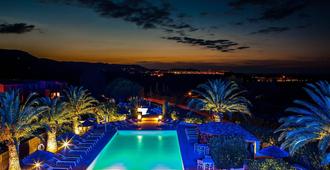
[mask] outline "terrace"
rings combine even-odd
[[[12,114],[20,117],[15,118],[1,117],[5,121],[13,121],[7,123],[16,124],[20,126],[2,126],[1,139],[9,150],[1,155],[1,169],[14,169],[48,169],[53,170],[90,169],[114,169],[118,170],[131,169],[179,169],[196,170],[233,169],[245,169],[249,167],[258,167],[271,165],[275,161],[276,166],[293,167],[282,160],[291,156],[284,150],[274,145],[260,148],[262,141],[249,131],[245,129],[238,123],[234,123],[215,115],[211,115],[202,110],[198,110],[194,107],[170,103],[163,100],[151,98],[130,98],[127,102],[115,103],[112,98],[100,103],[81,87],[70,86],[64,93],[68,99],[59,102],[57,97],[34,98],[31,105],[27,105],[28,112],[22,105],[20,109],[13,109],[21,112]],[[2,106],[7,106],[5,97],[12,95],[9,99],[21,96],[16,92],[5,92],[1,97]],[[16,135],[25,134],[26,138],[19,137],[20,146],[10,140]],[[19,127],[27,127],[32,125],[37,127],[31,130],[19,129]],[[8,128],[14,128],[11,133]],[[21,152],[23,148],[29,151]],[[17,103],[12,106],[21,106]],[[28,97],[25,102],[30,102]]]
[[[160,137],[161,133],[172,132],[177,135],[178,149],[172,152],[176,152],[180,159],[175,162],[182,162],[182,169],[196,169],[198,165],[197,160],[202,159],[210,153],[206,153],[200,154],[195,147],[205,139],[204,133],[216,133],[212,135],[228,135],[220,133],[222,129],[226,129],[227,133],[233,133],[245,135],[250,141],[257,138],[245,131],[241,128],[230,123],[220,124],[211,123],[198,125],[196,124],[188,124],[182,121],[166,120],[158,113],[154,114],[155,108],[152,115],[147,112],[142,115],[140,111],[137,119],[129,119],[121,121],[109,122],[102,122],[98,123],[92,119],[88,119],[80,122],[79,128],[80,134],[68,133],[64,133],[57,138],[57,143],[60,145],[59,150],[54,153],[42,150],[46,144],[44,144],[40,141],[37,150],[21,160],[23,168],[34,169],[101,169],[98,162],[102,162],[107,161],[100,159],[106,155],[111,156],[113,148],[117,148],[121,145],[119,144],[130,140],[119,141],[118,146],[108,146],[114,138],[120,134],[131,132],[146,134],[145,133],[158,131],[156,136],[158,140],[154,141],[151,139],[150,143],[146,143],[143,150],[147,150],[154,146],[162,147],[163,151],[159,151],[165,155],[158,154],[158,156],[163,156],[171,154],[169,150],[173,147],[159,143],[160,138],[164,138],[166,144],[174,139],[166,141],[166,137]],[[116,169],[127,169],[126,165],[131,166],[129,160],[134,161],[133,157],[127,159],[122,162],[114,162],[120,160],[118,157],[114,157],[112,166]],[[151,166],[152,162],[164,169],[171,169],[166,167],[166,162],[160,163],[161,161],[154,160],[147,163]],[[118,149],[117,156],[124,153],[130,155],[134,153],[127,150],[122,151]],[[137,144],[133,142],[129,144],[124,145],[129,148]],[[155,153],[152,152],[148,153],[141,153],[141,155],[147,154],[151,156]],[[191,134],[190,128],[196,128],[196,131]],[[191,135],[197,136],[197,140],[192,139]],[[173,160],[169,160],[169,165],[173,163]],[[141,142],[140,138],[137,142]],[[166,158],[158,158],[162,160]],[[104,166],[109,164],[104,163]],[[227,131],[229,129],[232,131]]]
[[[174,124],[170,122],[159,124],[158,120],[152,126],[149,121],[145,127],[143,119],[141,122],[127,121],[113,122],[105,124],[94,124],[92,128],[84,134],[79,136],[72,133],[67,133],[58,137],[58,143],[61,143],[61,149],[54,153],[41,150],[36,151],[22,160],[23,167],[30,169],[102,169],[100,167],[108,165],[117,169],[126,169],[133,165],[130,161],[136,161],[136,158],[130,157],[125,157],[125,159],[120,159],[120,154],[131,155],[135,155],[133,146],[138,144],[142,139],[138,139],[135,143],[125,143],[131,140],[127,138],[121,139],[124,141],[116,141],[115,147],[110,142],[120,134],[131,132],[140,133],[136,137],[142,136],[152,132],[158,131],[156,135],[157,141],[149,139],[149,143],[144,144],[143,150],[154,150],[153,147],[162,147],[163,151],[159,151],[158,156],[167,156],[173,152],[177,152],[180,158],[181,163],[184,169],[198,169],[197,160],[202,160],[210,154],[206,152],[201,153],[201,151],[196,149],[196,145],[203,145],[205,138],[204,134],[221,135],[229,135],[226,133],[235,133],[235,135],[245,135],[248,142],[254,140],[258,141],[255,137],[237,125],[230,123],[224,123],[217,127],[231,130],[224,133],[216,133],[212,130],[206,130],[205,126],[210,127],[210,125],[214,126],[217,124],[200,124],[202,125],[189,124],[182,122]],[[163,133],[172,132],[177,134],[178,146],[178,151],[169,151],[174,147],[167,144],[172,140],[166,141],[166,137],[158,136]],[[147,162],[148,158],[143,158],[150,167],[153,161],[156,166],[162,166],[163,169],[171,169],[166,167],[166,162],[154,160]],[[141,155],[149,155],[153,158],[154,152],[148,153],[141,153]],[[111,157],[112,164],[104,159],[106,154],[106,158]],[[161,140],[162,137],[167,145],[156,142]],[[196,129],[195,133],[191,134],[192,127]],[[126,149],[123,150],[117,149],[124,145]],[[197,139],[193,139],[190,135],[197,135]],[[168,164],[174,164],[173,160],[169,160]],[[111,154],[118,155],[112,158]],[[144,136],[143,140],[148,140]],[[201,170],[203,165],[199,165]],[[116,147],[117,151],[112,150]],[[164,160],[162,157],[158,159]],[[103,169],[108,169],[104,167]]]
[[[140,142],[145,140],[150,143],[144,143],[142,148],[149,153],[142,152],[140,155],[158,156],[158,160],[149,160],[143,157],[144,162],[141,166],[141,169],[145,163],[151,169],[174,169],[167,165],[176,164],[183,167],[181,169],[205,169],[202,162],[206,158],[213,162],[212,158],[209,156],[209,151],[205,152],[195,148],[198,145],[203,146],[211,135],[227,135],[231,134],[244,136],[247,142],[254,141],[258,149],[259,141],[251,134],[238,125],[231,123],[210,123],[198,125],[186,123],[182,121],[165,120],[158,114],[152,114],[146,113],[142,116],[140,112],[137,119],[129,119],[121,121],[111,122],[100,122],[102,123],[93,122],[93,119],[87,119],[81,122],[80,135],[72,133],[66,133],[61,135],[57,138],[58,142],[61,146],[59,150],[55,153],[42,150],[38,150],[21,160],[24,168],[31,169],[109,169],[109,167],[116,169],[129,169],[137,158],[130,157],[120,158],[120,154],[131,155],[135,155],[134,146],[138,148]],[[167,144],[176,139],[167,139],[166,135],[162,137],[162,133],[170,132],[177,135],[178,149],[171,151],[174,147]],[[176,160],[160,161],[167,159],[163,156],[170,154],[175,151],[179,158]],[[117,141],[118,136],[129,133],[130,131],[133,135],[130,139],[124,138]],[[157,140],[153,140],[153,137],[141,137],[145,135],[149,136],[148,133],[156,133]],[[154,152],[157,148],[152,149],[154,146],[161,147],[158,154]],[[214,169],[214,163],[210,164],[206,164],[207,168]],[[122,150],[117,148],[124,145],[126,149]],[[152,150],[153,152],[149,152],[146,150]],[[136,137],[138,140],[133,142]],[[135,132],[140,135],[134,135]]]

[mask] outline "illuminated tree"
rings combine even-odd
[[[68,115],[63,111],[64,107],[64,103],[59,100],[59,98],[56,98],[52,99],[48,97],[44,97],[39,99],[39,101],[40,105],[46,107],[47,111],[43,113],[41,117],[40,122],[45,128],[47,132],[47,147],[46,149],[47,151],[55,153],[58,149],[56,138],[57,132],[60,127],[65,123],[69,123]]]
[[[98,121],[103,120],[104,122],[108,122],[117,121],[125,120],[126,116],[117,113],[117,107],[115,103],[108,102],[104,102],[97,106],[97,110],[96,114],[98,119]]]
[[[132,97],[131,97],[127,100],[129,101],[129,105],[130,113],[132,117],[137,118],[139,113],[138,114],[138,109],[141,105],[141,100],[142,102],[141,98],[140,98],[136,96]]]
[[[78,120],[80,115],[88,113],[92,113],[95,111],[95,107],[98,102],[97,100],[93,98],[88,90],[83,88],[84,87],[79,87],[69,86],[64,92],[66,96],[67,101],[65,103],[65,109],[69,117],[73,118],[73,128],[75,133],[79,135],[79,130],[78,128],[79,124]]]
[[[308,84],[304,89],[310,98],[308,101],[304,100],[295,100],[294,103],[298,106],[294,107],[290,107],[285,111],[294,113],[294,115],[282,118],[278,121],[283,124],[275,132],[281,132],[279,137],[279,141],[284,141],[281,146],[281,147],[289,149],[291,155],[307,144],[314,142],[318,142],[318,147],[323,157],[323,164],[330,164],[330,152],[328,151],[330,143],[330,84],[326,81],[320,81],[314,84]]]
[[[197,86],[197,90],[192,91],[199,97],[193,98],[189,101],[188,106],[196,110],[208,111],[214,116],[221,118],[225,115],[232,117],[233,114],[240,114],[251,115],[249,108],[250,101],[243,96],[242,95],[245,91],[240,90],[238,86],[235,82],[223,80],[219,79],[219,80],[208,81],[207,83],[201,84]]]
[[[19,161],[18,150],[20,142],[23,138],[27,138],[33,136],[33,131],[39,127],[37,120],[39,114],[45,111],[46,107],[39,107],[34,104],[36,104],[34,99],[35,95],[34,93],[29,95],[25,101],[25,102],[20,101],[20,95],[18,90],[14,90],[3,93],[0,97],[0,115],[1,119],[0,134],[0,141],[4,142],[8,148],[9,156],[9,170],[19,170],[21,169]]]

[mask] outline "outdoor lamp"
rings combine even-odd
[[[38,170],[41,168],[42,164],[40,161],[36,161],[35,163],[34,161],[34,168]]]
[[[67,149],[69,149],[71,145],[71,140],[65,140],[64,142],[63,140],[62,148]]]

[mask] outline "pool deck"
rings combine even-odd
[[[189,143],[186,137],[185,126],[183,125],[179,125],[177,129],[178,136],[180,145],[181,153],[184,165],[184,169],[187,170],[196,170],[197,164],[198,155],[194,152],[194,148],[193,144]]]
[[[149,126],[140,126],[136,128],[120,128],[117,130],[177,130],[181,154],[182,159],[184,167],[185,170],[196,170],[196,160],[198,157],[194,151],[193,144],[189,143],[186,137],[185,131],[184,129],[184,125],[180,125],[176,128],[161,128],[158,124],[157,126],[153,126],[147,125]],[[77,170],[86,169],[93,161],[115,134],[116,130],[112,129],[114,130],[109,130],[107,131],[105,136],[100,142],[93,150],[80,164],[73,169]]]
[[[94,150],[87,155],[75,168],[72,169],[76,170],[84,170],[88,168],[88,167],[102,150],[105,146],[116,133],[117,132],[113,129],[109,129],[105,134],[105,135],[93,149]]]

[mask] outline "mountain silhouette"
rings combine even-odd
[[[58,61],[36,57],[24,51],[16,50],[0,49],[0,80],[11,80],[15,79],[22,80],[32,80],[36,79],[49,80],[63,80],[69,82],[73,82],[78,83],[81,81],[81,77],[87,78],[90,77],[98,77],[98,73],[107,76],[121,76],[136,74],[145,72],[147,69],[141,66],[135,65],[108,64],[102,63],[73,62]]]

